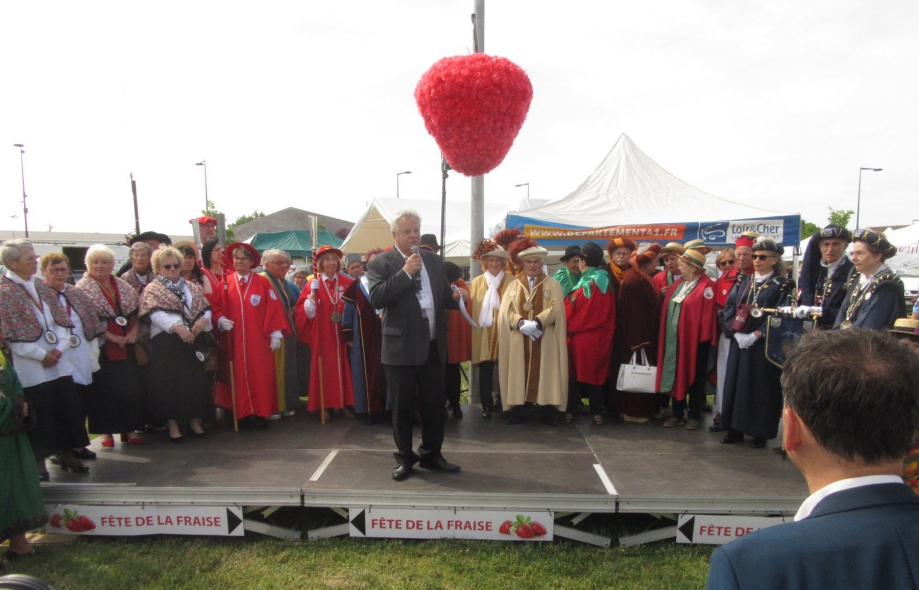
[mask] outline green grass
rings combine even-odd
[[[369,540],[343,538],[288,543],[253,534],[238,539],[189,537],[82,538],[70,544],[39,545],[34,557],[15,561],[10,570],[42,578],[59,590],[98,589],[275,589],[320,588],[487,589],[524,588],[578,589],[611,588],[634,589],[695,589],[704,587],[712,547],[660,542],[638,547],[605,549],[563,540],[547,543]],[[622,526],[614,517],[594,517],[593,531]]]

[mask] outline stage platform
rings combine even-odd
[[[49,464],[52,480],[42,486],[46,502],[103,505],[187,505],[349,507],[475,508],[622,513],[782,515],[794,514],[808,493],[805,482],[791,462],[766,449],[752,449],[747,445],[720,445],[721,433],[709,433],[710,413],[700,431],[664,428],[660,420],[637,425],[613,418],[594,426],[588,416],[579,416],[573,424],[552,427],[541,423],[535,413],[526,424],[508,425],[501,418],[482,419],[477,408],[464,405],[464,419],[447,418],[444,457],[462,466],[460,474],[433,473],[417,467],[408,481],[391,480],[393,443],[390,425],[367,425],[358,420],[335,417],[322,426],[314,414],[300,414],[271,423],[267,431],[243,430],[235,434],[224,422],[204,440],[190,439],[183,445],[172,444],[164,431],[147,437],[148,444],[140,447],[119,443],[113,448],[103,448],[96,439],[91,448],[99,454],[88,474],[71,474]]]

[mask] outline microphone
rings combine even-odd
[[[417,291],[422,291],[422,284],[421,273],[420,271],[413,275],[413,280],[415,287]],[[411,253],[420,255],[420,249],[418,245],[411,245]]]

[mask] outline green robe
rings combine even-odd
[[[0,467],[0,532],[0,542],[22,533],[40,527],[48,521],[44,505],[35,457],[23,427],[31,420],[31,415],[23,421],[22,415],[23,403],[22,387],[15,372],[5,356],[0,352],[0,392]]]

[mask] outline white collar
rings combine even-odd
[[[810,495],[802,504],[794,518],[795,522],[808,518],[816,506],[824,499],[831,494],[842,491],[870,485],[893,483],[903,484],[903,480],[900,476],[890,475],[873,475],[846,479],[834,482],[824,487]]]
[[[756,282],[758,283],[763,282],[767,280],[773,276],[774,272],[775,271],[770,271],[767,275],[762,275],[754,271],[754,277]]]
[[[887,270],[889,268],[886,263],[882,263],[880,267],[871,275],[867,275],[862,274],[859,282],[863,284],[872,282],[876,276],[883,271]]]
[[[25,286],[32,285],[34,286],[34,275],[27,280],[22,278],[17,274],[11,270],[7,269],[6,275],[9,279],[18,284]]]
[[[827,277],[831,276],[840,265],[846,259],[845,254],[831,264],[827,264],[825,260],[821,259],[820,263],[823,267],[827,268]]]

